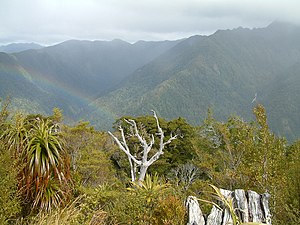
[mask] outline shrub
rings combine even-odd
[[[15,164],[12,158],[9,153],[4,147],[0,141],[0,197],[1,195],[0,202],[0,224],[6,224],[9,219],[11,219],[20,212],[20,203],[18,194],[17,189],[17,177],[16,179],[17,171],[15,168]]]

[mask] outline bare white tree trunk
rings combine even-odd
[[[143,181],[146,175],[147,170],[149,166],[144,166],[143,164],[140,168],[139,178],[138,181],[141,182]]]
[[[177,138],[177,135],[170,137],[166,142],[165,139],[164,132],[160,126],[158,118],[155,111],[152,111],[154,117],[156,121],[157,129],[158,131],[156,135],[160,137],[159,147],[158,151],[148,160],[148,155],[152,148],[155,142],[154,135],[150,135],[150,141],[147,141],[146,138],[141,135],[139,130],[138,130],[136,122],[133,120],[125,120],[125,122],[129,124],[133,130],[132,133],[133,136],[137,137],[143,149],[141,153],[141,158],[139,159],[131,153],[127,144],[124,132],[124,130],[120,125],[119,130],[121,134],[121,139],[119,139],[113,134],[109,130],[108,132],[117,144],[120,149],[127,155],[130,164],[131,174],[131,180],[134,181],[138,180],[140,183],[144,180],[147,170],[164,152],[163,151],[165,146],[170,143]],[[139,173],[137,173],[137,168],[139,168]],[[136,178],[138,174],[138,179]]]
[[[136,165],[128,155],[128,160],[130,165],[131,177],[131,181],[134,182],[136,178],[135,179],[136,173]]]

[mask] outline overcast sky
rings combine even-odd
[[[294,0],[0,0],[0,44],[5,44],[13,42],[35,42],[48,45],[71,39],[98,40],[110,40],[118,38],[131,42],[142,40],[172,40],[191,36],[197,34],[210,34],[219,29],[229,29],[241,26],[250,28],[257,27],[265,27],[274,20],[300,23],[300,0]]]

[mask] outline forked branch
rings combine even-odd
[[[137,156],[132,155],[128,146],[124,132],[124,130],[120,125],[119,130],[121,134],[121,139],[119,139],[113,134],[109,130],[108,132],[117,144],[118,146],[128,157],[131,169],[131,175],[132,181],[135,181],[137,176],[136,172],[136,168],[139,167],[138,180],[143,181],[145,177],[148,167],[154,163],[164,153],[163,150],[166,145],[170,143],[177,138],[177,135],[172,136],[166,141],[164,141],[165,138],[164,133],[160,125],[156,112],[152,110],[154,117],[156,121],[157,131],[156,135],[158,136],[160,140],[158,150],[148,161],[148,155],[152,148],[155,143],[155,139],[153,134],[146,134],[151,138],[147,142],[147,139],[141,135],[141,131],[138,127],[135,120],[129,119],[124,119],[125,122],[131,126],[132,132],[131,136],[137,137],[143,150],[140,153],[141,157],[137,159]]]

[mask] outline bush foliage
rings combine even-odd
[[[106,132],[96,130],[84,121],[72,126],[61,123],[63,113],[56,108],[51,116],[35,115],[10,115],[6,107],[2,107],[0,115],[0,197],[0,224],[10,223],[21,224],[150,224],[177,225],[186,223],[186,210],[183,202],[188,195],[194,195],[208,200],[212,197],[207,195],[208,183],[226,189],[244,188],[260,192],[268,191],[272,196],[270,200],[273,224],[298,224],[300,207],[299,194],[300,190],[299,165],[300,146],[299,141],[289,144],[284,138],[276,136],[269,129],[265,110],[261,104],[254,108],[255,121],[247,122],[235,115],[224,122],[215,120],[210,110],[206,119],[200,126],[191,126],[182,118],[166,121],[160,118],[161,126],[167,136],[174,132],[180,137],[167,147],[159,160],[151,166],[144,181],[139,183],[131,183],[129,165],[125,154],[120,151]],[[134,118],[140,129],[145,129],[147,133],[155,135],[155,120],[148,116]],[[127,145],[134,150],[139,148],[135,137],[131,137]],[[123,125],[122,118],[116,121],[116,125]]]

